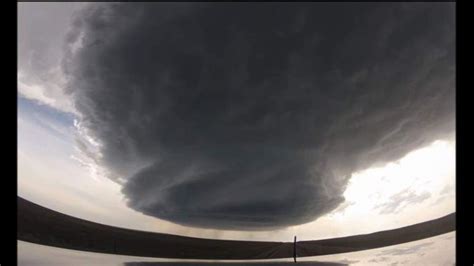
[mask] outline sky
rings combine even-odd
[[[210,238],[290,241],[295,234],[301,240],[326,238],[379,231],[434,219],[455,211],[455,74],[454,3],[277,3],[273,4],[145,3],[19,3],[18,28],[18,195],[36,203],[67,214],[93,221],[128,228]],[[454,263],[454,237],[435,244],[451,248],[440,249],[443,256],[427,256],[426,263]],[[388,252],[386,256],[401,264],[404,257]],[[432,245],[421,245],[419,250],[433,250]]]

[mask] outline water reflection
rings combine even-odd
[[[196,265],[201,266],[207,265],[212,266],[225,265],[229,266],[250,265],[258,266],[311,265],[361,265],[365,266],[392,265],[453,265],[455,262],[455,232],[450,233],[427,239],[378,249],[316,257],[300,257],[296,265],[292,259],[269,261],[229,262],[215,261],[201,261],[166,259],[117,255],[78,251],[39,245],[22,241],[18,241],[18,265],[23,266],[60,266],[67,265],[108,266],[131,266],[135,265],[142,266],[163,266],[167,265],[176,266]]]
[[[295,266],[294,262],[126,262],[123,266],[188,266],[192,265],[203,266],[210,266],[221,265],[238,266],[252,265],[261,266]],[[315,266],[344,266],[349,264],[336,263],[328,262],[312,262],[306,261],[304,262],[298,262],[296,265]]]

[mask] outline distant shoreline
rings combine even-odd
[[[394,245],[423,239],[447,233],[455,230],[455,212],[433,220],[395,229],[360,235],[328,239],[296,242],[296,248],[294,242],[239,241],[235,240],[220,240],[188,237],[169,234],[157,233],[127,229],[100,224],[69,216],[46,208],[19,197],[18,196],[17,210],[18,222],[17,239],[38,244],[83,251],[132,256],[164,258],[191,259],[246,260],[288,258],[293,258],[295,249],[298,257],[318,256],[358,251]]]

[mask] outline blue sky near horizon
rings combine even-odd
[[[18,112],[22,114],[32,114],[36,113],[49,118],[65,126],[72,126],[76,115],[70,113],[64,112],[42,103],[36,100],[31,100],[26,98],[20,94],[17,99],[18,107]]]

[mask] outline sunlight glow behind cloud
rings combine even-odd
[[[436,200],[441,191],[454,187],[455,159],[455,143],[452,141],[439,140],[428,146],[410,153],[398,161],[389,163],[384,166],[364,170],[353,174],[344,195],[346,202],[351,205],[345,209],[346,214],[353,214],[353,215],[378,211],[378,206],[384,203],[389,203],[391,198],[395,197],[403,192],[411,192],[412,195],[420,195],[428,193],[432,196],[430,200]],[[409,198],[408,201],[402,204],[410,205]]]

